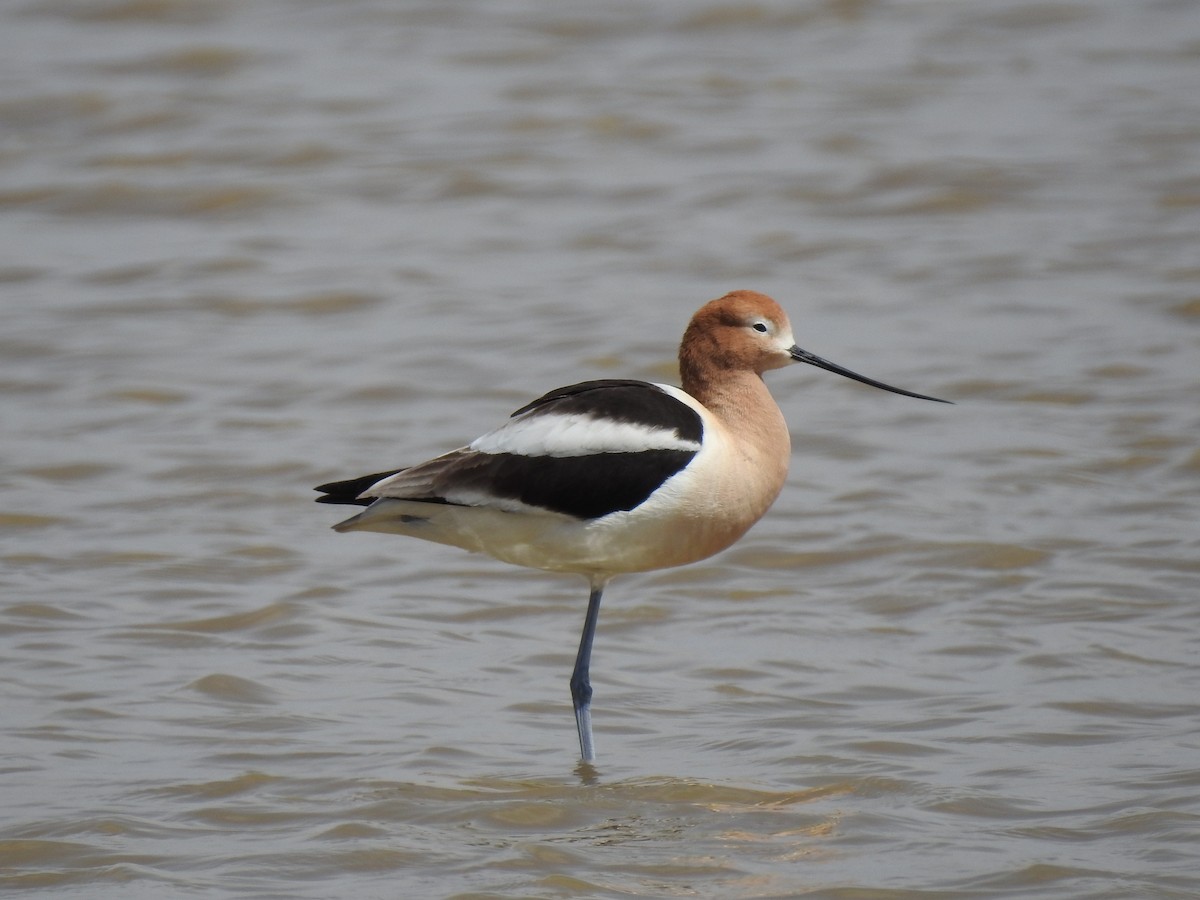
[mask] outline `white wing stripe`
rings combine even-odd
[[[560,415],[542,414],[514,419],[503,426],[476,439],[468,448],[474,451],[492,454],[504,453],[531,456],[572,457],[611,452],[639,452],[651,450],[678,450],[694,452],[701,448],[698,442],[681,439],[673,428],[651,428],[641,424],[622,422],[579,414]]]

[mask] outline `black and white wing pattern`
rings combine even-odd
[[[515,411],[509,421],[465,447],[407,469],[321,486],[324,502],[365,504],[384,498],[497,508],[517,512],[547,511],[586,520],[637,507],[673,475],[684,469],[701,449],[705,426],[697,410],[677,397],[678,390],[636,380],[596,380],[557,389]]]

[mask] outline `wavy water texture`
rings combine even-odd
[[[151,0],[29,0],[0,10],[0,409],[6,436],[0,491],[0,645],[4,698],[0,791],[0,888],[56,898],[712,897],[717,898],[1176,898],[1200,896],[1200,288],[1196,4],[1081,0],[957,4],[860,0],[611,3]],[[692,567],[615,580],[607,591],[592,665],[598,764],[579,765],[566,681],[582,621],[585,585],[387,536],[334,535],[336,513],[312,503],[311,485],[422,460],[466,443],[545,390],[586,378],[674,379],[674,347],[699,304],[736,287],[769,292],[788,308],[801,346],[876,378],[957,402],[935,407],[799,368],[767,375],[793,431],[793,472],[773,512],[730,552]]]

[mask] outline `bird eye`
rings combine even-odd
[[[752,325],[754,330],[760,333],[765,333],[768,331],[768,327],[765,323],[761,322],[757,322]]]

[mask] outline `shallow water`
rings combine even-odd
[[[1200,894],[1200,209],[1200,6],[1179,2],[524,3],[337,3],[32,0],[0,11],[0,392],[7,447],[1,489],[0,646],[5,702],[0,799],[0,886],[61,897],[1192,897]],[[739,546],[699,566],[616,580],[606,594],[593,668],[598,765],[580,767],[566,684],[586,594],[583,584],[384,536],[332,534],[340,511],[312,505],[312,484],[420,460],[467,441],[546,388],[593,376],[673,379],[673,348],[693,309],[738,286],[770,292],[790,310],[802,347],[882,380],[957,401],[948,408],[874,391],[811,369],[768,376],[793,430],[793,475],[775,509]]]

